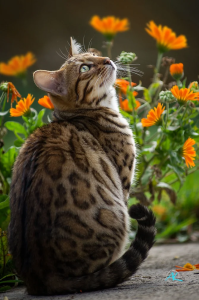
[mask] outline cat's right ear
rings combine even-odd
[[[64,83],[65,83],[64,77],[64,73],[62,69],[60,70],[55,71],[51,71],[41,70],[35,71],[33,75],[34,81],[38,88],[53,95],[60,96],[65,96],[67,92],[66,87]]]
[[[76,42],[76,40],[71,37],[70,40],[70,47],[69,54],[69,58],[73,56],[73,55],[77,55],[77,54],[81,53],[81,46],[80,44]]]

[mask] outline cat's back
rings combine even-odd
[[[78,276],[95,271],[110,263],[120,256],[126,243],[128,227],[128,216],[119,172],[117,168],[117,157],[124,149],[124,141],[131,147],[128,133],[124,137],[125,125],[117,118],[115,113],[114,122],[109,115],[111,122],[107,120],[108,116],[104,117],[101,123],[96,118],[78,116],[67,121],[56,121],[36,130],[27,140],[21,150],[14,167],[11,191],[11,204],[12,214],[10,227],[11,231],[10,240],[11,251],[17,262],[17,269],[25,275],[30,268],[33,272],[39,269],[45,272],[62,272],[71,276]],[[112,154],[110,149],[114,150]],[[67,269],[63,266],[63,262]]]

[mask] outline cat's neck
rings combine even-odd
[[[99,106],[101,107],[105,107],[110,108],[118,112],[119,112],[118,102],[115,89],[113,86],[111,86],[106,94],[106,98],[101,101],[100,100]]]

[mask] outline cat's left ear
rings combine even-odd
[[[69,57],[74,56],[72,55],[76,55],[80,53],[81,53],[81,46],[80,44],[76,42],[76,40],[71,37],[70,40],[71,44],[69,53]]]
[[[62,69],[60,70],[55,71],[51,71],[41,70],[35,71],[33,75],[34,81],[38,88],[49,93],[53,95],[61,96],[65,96],[67,93],[66,86],[64,78],[64,70]]]

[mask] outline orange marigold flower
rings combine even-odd
[[[127,112],[131,112],[134,110],[130,108],[128,103],[128,99],[122,100],[121,94],[119,97],[119,101],[120,107],[121,109]],[[136,104],[135,109],[136,111],[141,105],[139,101],[135,100]]]
[[[164,105],[160,103],[159,102],[157,107],[158,108],[154,107],[155,108],[150,110],[147,116],[147,118],[145,118],[141,119],[141,120],[143,127],[149,127],[155,125],[159,125],[161,122],[161,116],[165,109],[166,108],[162,106]]]
[[[0,73],[5,75],[12,76],[18,76],[22,75],[26,72],[27,68],[34,64],[36,60],[34,56],[31,52],[28,52],[26,55],[16,56],[10,59],[7,64],[5,63],[0,63]]]
[[[54,108],[54,106],[49,97],[45,95],[44,97],[39,99],[38,103],[42,106],[49,109],[53,110]]]
[[[155,21],[151,21],[147,24],[148,28],[146,28],[147,33],[151,35],[155,40],[156,38],[158,50],[162,53],[166,52],[170,50],[174,50],[181,49],[187,47],[187,40],[185,36],[183,35],[176,37],[176,33],[172,31],[173,30],[166,26],[162,27],[162,25],[157,26],[154,22]]]
[[[170,73],[172,77],[176,80],[180,80],[183,76],[183,64],[181,63],[177,64],[174,64],[170,65]]]
[[[195,147],[191,147],[196,143],[195,140],[189,137],[184,144],[182,150],[182,155],[185,159],[185,160],[187,167],[194,167],[195,165],[195,163],[193,161],[196,159],[193,157],[196,157],[196,152],[194,148]]]
[[[187,263],[182,267],[180,266],[176,266],[174,267],[181,268],[176,270],[177,272],[192,271],[196,269],[199,269],[199,264],[191,265],[193,264]]]
[[[122,92],[124,94],[128,93],[127,92],[127,89],[129,85],[129,81],[122,79],[116,79],[115,83],[116,87],[118,87],[121,93]],[[132,88],[134,86],[136,86],[136,83],[132,82],[131,83]]]
[[[116,18],[113,16],[109,16],[102,19],[100,19],[100,17],[96,15],[94,16],[93,16],[90,22],[90,25],[95,29],[100,32],[110,41],[111,41],[118,32],[127,31],[129,28],[129,23],[128,19],[122,19]]]
[[[22,99],[17,103],[16,108],[11,108],[10,110],[10,114],[12,117],[16,117],[20,116],[27,115],[30,113],[30,107],[34,101],[35,98],[30,94],[28,94],[28,96],[26,98]]]
[[[177,99],[179,104],[181,105],[185,104],[188,100],[190,100],[194,101],[199,100],[199,92],[194,93],[194,92],[189,89],[191,88],[184,88],[178,89],[180,88],[176,85],[172,87],[171,92],[176,99]]]

